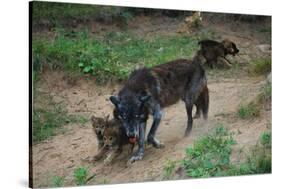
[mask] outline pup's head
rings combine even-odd
[[[120,134],[118,131],[119,131],[119,128],[113,125],[107,125],[104,130],[103,136],[104,146],[106,146],[110,148],[113,147],[113,146],[118,144],[118,138]]]
[[[91,118],[92,126],[94,130],[97,134],[103,135],[107,122],[109,118],[109,115],[104,118],[96,117],[93,115]]]
[[[134,143],[139,137],[139,130],[140,124],[146,121],[148,116],[144,106],[150,98],[150,96],[148,95],[130,95],[122,98],[118,96],[111,96],[110,98],[111,102],[115,105],[116,109],[115,107],[114,113],[116,118],[121,121],[122,125],[122,126],[125,130],[126,134],[129,138],[129,142]]]
[[[224,45],[225,52],[226,54],[230,54],[234,56],[238,53],[239,53],[239,49],[237,48],[235,43],[227,39],[226,39],[222,41],[223,47]]]

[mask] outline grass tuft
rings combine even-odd
[[[260,116],[260,109],[258,105],[253,102],[250,103],[246,105],[241,105],[239,108],[237,113],[239,118],[244,119],[250,119]]]
[[[192,147],[186,149],[186,157],[182,162],[182,166],[185,170],[188,177],[202,177],[223,176],[244,175],[248,174],[269,173],[271,172],[271,133],[269,132],[264,133],[261,135],[259,143],[252,149],[246,161],[240,164],[236,165],[230,162],[230,158],[232,147],[235,142],[232,137],[232,134],[227,131],[224,127],[221,126],[216,129],[216,131],[196,141]]]
[[[64,177],[59,176],[55,176],[52,178],[53,186],[54,187],[62,187],[64,184]]]
[[[195,142],[193,146],[186,149],[186,158],[182,161],[183,166],[186,171],[187,176],[192,177],[203,177],[218,176],[222,174],[229,166],[230,160],[231,148],[235,143],[232,137],[232,134],[227,131],[221,124],[213,133],[207,136],[203,137]]]
[[[74,175],[75,183],[78,185],[85,185],[87,181],[88,173],[88,169],[87,169],[84,167],[80,167],[74,170]]]
[[[250,62],[250,68],[252,73],[258,75],[266,74],[270,72],[271,70],[271,58],[267,57],[268,58],[263,58],[255,59]]]
[[[164,166],[164,179],[169,179],[174,170],[175,170],[176,166],[176,161],[168,160],[167,160],[166,164]]]

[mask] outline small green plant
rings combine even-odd
[[[252,60],[250,64],[252,73],[257,74],[265,74],[270,72],[271,70],[271,58],[258,58],[260,59],[256,59]]]
[[[64,184],[64,177],[58,176],[54,176],[52,179],[53,187],[62,187]]]
[[[241,105],[238,110],[238,117],[240,117],[242,119],[248,119],[258,117],[260,114],[260,109],[256,103],[252,102],[246,105]]]
[[[78,185],[85,185],[87,181],[88,173],[88,169],[84,167],[80,167],[74,170],[74,175],[75,183]]]
[[[169,179],[174,170],[176,166],[176,161],[168,160],[167,160],[166,164],[164,166],[164,179]]]
[[[260,141],[263,146],[267,147],[271,147],[271,139],[272,141],[271,137],[272,139],[271,132],[266,132],[262,134],[260,138]]]
[[[196,141],[193,146],[186,149],[186,156],[182,163],[183,166],[186,171],[187,176],[194,177],[203,177],[218,176],[223,175],[223,172],[227,170],[230,166],[230,161],[231,147],[235,142],[232,137],[232,134],[227,131],[221,124],[213,133]]]

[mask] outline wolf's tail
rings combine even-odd
[[[209,91],[207,85],[203,88],[203,90],[200,96],[201,96],[200,102],[201,100],[201,106],[204,119],[207,119],[208,118],[209,102]]]

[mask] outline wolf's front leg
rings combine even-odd
[[[128,163],[132,163],[138,160],[141,160],[143,158],[144,154],[144,146],[145,136],[145,132],[146,122],[144,122],[140,124],[139,129],[138,147],[138,149],[136,153],[134,153],[134,155],[129,159]]]
[[[156,139],[155,135],[160,123],[162,116],[162,112],[159,104],[158,104],[153,107],[153,122],[151,128],[147,137],[147,140],[148,144],[152,144],[154,146],[152,147],[159,148],[163,148],[164,146],[165,145],[160,142],[160,141]]]

